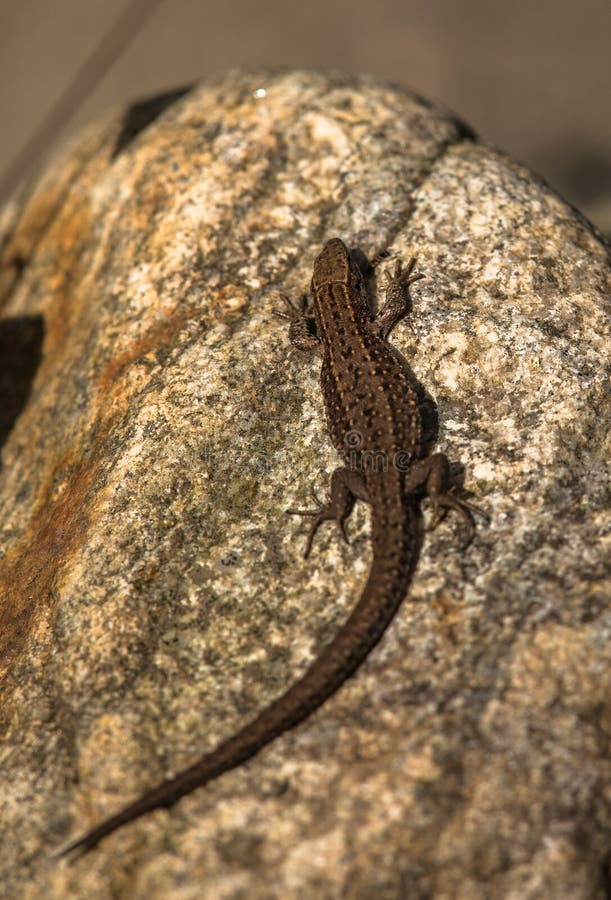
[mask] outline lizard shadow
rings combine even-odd
[[[10,434],[17,419],[25,407],[31,392],[32,384],[42,358],[42,347],[45,329],[42,315],[24,316],[13,317],[0,321],[0,450]]]

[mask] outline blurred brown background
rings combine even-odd
[[[371,74],[402,84],[447,105],[473,126],[484,140],[496,144],[540,174],[606,232],[611,234],[611,68],[610,64],[611,4],[606,0],[515,0],[499,4],[491,0],[306,0],[294,4],[283,0],[162,0],[71,121],[70,130],[110,106],[188,83],[216,70],[231,67],[330,67]],[[0,178],[43,116],[127,5],[127,0],[108,0],[103,4],[84,3],[80,0],[2,0],[0,7]]]

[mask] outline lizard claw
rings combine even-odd
[[[309,300],[307,294],[301,295],[299,304],[294,303],[285,293],[278,295],[286,307],[285,311],[273,309],[272,314],[278,318],[290,321],[301,318],[307,314]]]
[[[313,490],[311,490],[311,496],[315,504],[315,509],[305,510],[291,508],[285,511],[288,514],[309,517],[315,517],[309,532],[304,554],[304,558],[308,558],[312,547],[314,538],[320,526],[326,521],[334,521],[336,522],[345,543],[349,545],[349,539],[346,530],[345,521],[347,514],[339,514],[336,506],[331,499],[325,503],[321,501]]]
[[[400,284],[404,287],[408,287],[411,284],[426,277],[423,273],[412,274],[417,261],[416,257],[412,257],[406,267],[404,268],[401,260],[398,260],[393,273],[386,273],[386,280],[388,285],[396,284]]]
[[[471,543],[475,534],[474,515],[479,515],[487,521],[491,520],[489,514],[480,508],[457,496],[457,489],[455,485],[451,485],[445,493],[432,495],[433,511],[433,516],[429,525],[425,530],[430,531],[434,530],[445,517],[449,509],[454,509],[459,513],[467,528],[467,536],[461,547],[464,551]]]

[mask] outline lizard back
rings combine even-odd
[[[403,470],[420,454],[422,426],[418,400],[409,372],[400,358],[379,334],[368,301],[364,277],[357,263],[352,260],[344,243],[339,239],[331,239],[315,261],[312,282],[313,306],[317,327],[323,348],[321,385],[330,437],[336,449],[348,465],[358,464],[368,481],[372,481],[374,473],[399,461]]]

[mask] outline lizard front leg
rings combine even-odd
[[[401,261],[397,262],[393,274],[386,273],[386,290],[384,303],[374,320],[374,326],[381,338],[386,339],[396,324],[408,315],[411,309],[411,301],[409,293],[409,285],[425,277],[423,274],[412,274],[417,260],[413,257],[404,270]]]
[[[286,307],[286,312],[275,311],[276,317],[289,321],[289,339],[294,346],[301,351],[323,355],[322,345],[320,339],[315,332],[315,324],[311,309],[311,302],[306,294],[301,296],[299,305],[294,304],[287,295],[282,293],[281,297]]]

